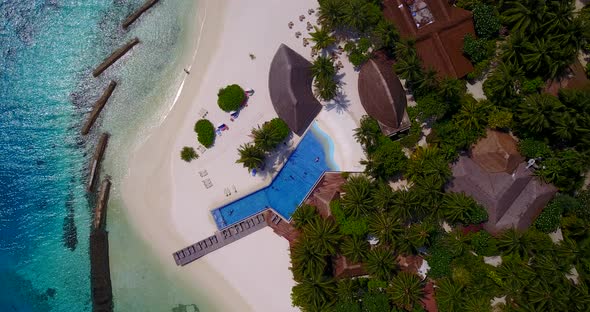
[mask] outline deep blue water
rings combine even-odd
[[[91,311],[89,275],[88,240],[92,198],[85,193],[87,166],[97,138],[96,130],[87,137],[79,136],[80,127],[93,103],[111,78],[120,78],[118,70],[125,65],[125,60],[95,80],[89,73],[108,53],[134,35],[133,26],[129,33],[120,30],[120,22],[134,9],[142,4],[144,0],[91,0],[85,1],[63,0],[1,0],[0,5],[0,288],[0,311]],[[168,36],[165,27],[157,34],[162,45],[155,53],[165,55],[176,45],[174,35]],[[143,73],[147,76],[136,78],[148,81],[158,78],[156,74],[167,60],[161,60]],[[145,93],[144,89],[133,89],[134,81],[127,78],[122,92]]]
[[[269,207],[271,207],[286,219],[290,219],[292,214],[324,171],[338,170],[332,159],[333,155],[333,144],[328,136],[323,133],[314,122],[311,129],[307,132],[280,171],[268,186],[212,211],[217,227],[221,229],[229,225],[236,223]]]

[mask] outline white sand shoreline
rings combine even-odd
[[[159,125],[149,129],[149,136],[131,151],[128,174],[124,177],[121,190],[126,212],[134,228],[158,255],[163,267],[202,292],[203,299],[212,303],[211,311],[298,311],[291,306],[290,290],[294,283],[289,267],[288,242],[266,228],[184,267],[176,267],[172,257],[174,251],[210,235],[216,229],[210,210],[269,184],[273,175],[251,177],[247,171],[235,162],[237,146],[251,140],[248,135],[253,126],[276,117],[268,91],[268,67],[280,43],[284,43],[310,60],[310,46],[304,48],[293,32],[300,30],[306,38],[305,23],[316,18],[307,14],[307,9],[317,7],[316,0],[289,1],[271,0],[258,0],[256,6],[237,0],[204,0],[199,3],[199,15],[202,9],[205,13],[202,21],[195,21],[195,28],[202,27],[201,35],[191,48],[195,51],[188,67],[191,73],[183,80],[168,112],[164,114]],[[350,102],[356,104],[341,112],[323,110],[316,119],[320,128],[330,136],[334,144],[334,160],[341,170],[361,170],[358,163],[363,151],[352,139],[352,131],[362,111],[359,105],[355,74],[350,64],[345,64],[345,71],[352,79],[344,88]],[[216,145],[190,164],[179,160],[179,151],[184,146],[197,146],[196,137],[192,129],[202,107],[208,110],[208,117],[213,123],[224,122],[231,128],[216,140]],[[230,122],[228,116],[216,106],[217,89],[232,83],[253,88],[256,92],[235,122]],[[206,170],[215,187],[205,190],[197,171]],[[239,193],[228,197],[223,195],[222,188],[235,185]],[[296,22],[293,30],[287,27],[288,21]],[[301,13],[307,17],[302,23],[297,18]],[[253,53],[257,59],[250,60],[248,53]],[[300,137],[291,142],[294,147]]]

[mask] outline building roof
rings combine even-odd
[[[393,62],[389,60],[382,54],[377,54],[376,56],[365,63],[361,66],[358,81],[358,87],[361,104],[367,113],[378,121],[382,131],[386,135],[391,135],[409,128],[411,124],[406,109],[407,104],[406,93],[400,81],[392,68]]]
[[[271,100],[274,108],[279,117],[286,122],[290,129],[299,136],[303,134],[316,115],[321,111],[322,107],[318,100],[314,96],[312,90],[312,82],[311,63],[296,52],[285,45],[281,44],[276,53],[271,63],[269,75],[269,88]]]
[[[475,32],[471,12],[463,9],[451,6],[447,0],[384,0],[384,16],[396,25],[402,37],[416,39],[416,48],[426,68],[432,67],[443,77],[451,77],[460,78],[473,70],[472,64],[463,54],[463,39],[466,34],[471,34],[475,36]],[[422,16],[426,21],[422,22],[413,16]]]
[[[551,199],[558,190],[553,186],[539,181],[527,167],[525,163],[520,163],[513,173],[501,172],[488,172],[469,157],[461,156],[453,166],[453,177],[447,186],[447,191],[463,193],[472,197],[486,208],[489,219],[484,227],[491,233],[496,233],[512,227],[522,230],[527,228]]]
[[[503,172],[512,173],[525,158],[519,154],[516,140],[507,133],[497,131],[488,129],[485,138],[481,139],[471,150],[471,158],[479,165],[488,172],[492,173],[499,172]]]
[[[563,88],[568,89],[590,89],[590,80],[586,76],[585,70],[582,65],[577,58],[574,63],[570,65],[565,74],[561,77],[547,81],[544,91],[557,97],[559,89]]]

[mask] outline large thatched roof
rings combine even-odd
[[[518,150],[516,140],[506,133],[487,129],[486,138],[481,139],[471,150],[471,158],[478,164],[488,172],[492,173],[499,172],[503,172],[512,173],[524,159],[519,153]]]
[[[272,103],[275,110],[279,117],[284,120],[293,132],[300,136],[304,133],[307,128],[321,110],[322,106],[314,96],[312,92],[312,84],[311,63],[303,57],[282,43],[276,53],[271,63],[269,77],[269,89]]]
[[[504,229],[513,228],[524,230],[529,226],[555,194],[557,190],[554,186],[538,180],[528,168],[516,150],[516,144],[513,138],[508,135],[489,130],[487,138],[480,140],[471,150],[472,157],[461,156],[452,168],[453,178],[447,186],[447,191],[467,194],[485,207],[490,218],[484,227],[492,233],[497,233]]]
[[[367,113],[378,121],[382,130],[385,135],[391,135],[410,127],[410,123],[406,109],[407,102],[405,92],[400,81],[393,71],[392,66],[392,62],[388,60],[381,54],[376,57],[371,59],[361,66],[359,76],[358,87],[361,103]]]

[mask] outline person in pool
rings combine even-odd
[[[319,162],[320,158],[318,157],[316,157],[315,160],[316,163]]]

